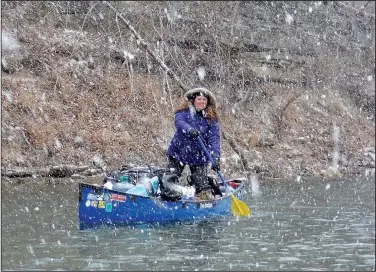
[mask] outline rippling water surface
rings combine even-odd
[[[362,271],[375,269],[375,177],[355,177],[347,180],[283,181],[261,182],[259,186],[260,194],[256,197],[252,195],[250,188],[245,200],[254,214],[248,218],[225,217],[214,221],[155,226],[145,226],[114,228],[104,228],[79,231],[77,213],[78,183],[69,181],[47,184],[30,179],[20,184],[2,182],[2,270],[175,270],[263,270],[334,271],[355,270]]]

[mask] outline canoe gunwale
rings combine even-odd
[[[196,199],[192,200],[186,199],[188,200],[183,200],[181,199],[173,201],[171,200],[165,200],[161,198],[159,197],[161,196],[146,196],[130,194],[126,192],[117,191],[112,189],[104,188],[103,186],[99,185],[95,185],[82,182],[80,182],[79,199],[79,201],[82,201],[82,185],[83,185],[89,188],[102,190],[103,189],[113,193],[126,195],[130,197],[144,198],[153,199],[157,199],[162,201],[171,202],[190,202],[188,203],[195,202],[202,202],[215,201],[230,197],[230,193],[210,200],[198,200]],[[234,189],[233,194],[235,194],[244,187],[244,182],[242,182]]]

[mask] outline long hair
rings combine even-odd
[[[218,114],[214,106],[210,104],[210,100],[208,100],[208,104],[205,110],[206,116],[207,119],[212,120],[218,120]],[[184,100],[182,104],[176,108],[175,113],[180,111],[188,109],[191,102],[187,100]]]

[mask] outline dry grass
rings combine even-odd
[[[162,124],[165,117],[172,116],[172,111],[162,102],[168,99],[162,91],[162,87],[157,78],[136,76],[130,79],[121,74],[114,75],[108,83],[98,80],[94,85],[84,81],[79,85],[72,84],[69,75],[60,73],[54,77],[59,79],[46,84],[35,85],[33,91],[20,91],[15,101],[4,109],[8,114],[7,121],[11,119],[17,120],[22,123],[30,142],[35,149],[41,149],[47,147],[54,155],[64,154],[66,150],[71,151],[74,145],[74,137],[81,136],[84,140],[86,149],[90,152],[103,154],[110,159],[115,152],[115,157],[125,157],[128,151],[135,151],[146,155],[152,160],[161,153],[161,147],[154,142],[164,136]],[[25,78],[12,75],[4,78],[8,89],[24,89]],[[63,143],[64,148],[60,150],[55,147],[56,138]],[[45,91],[45,100],[41,99],[44,87],[50,88],[54,86],[53,90]],[[130,88],[130,80],[132,80],[133,89]],[[144,152],[145,148],[151,152]]]

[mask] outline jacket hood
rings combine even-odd
[[[192,100],[195,96],[196,94],[201,93],[207,97],[209,101],[208,100],[208,104],[212,105],[215,109],[217,105],[215,96],[210,91],[205,88],[199,87],[200,88],[195,88],[188,91],[184,94],[184,97],[188,100]]]

